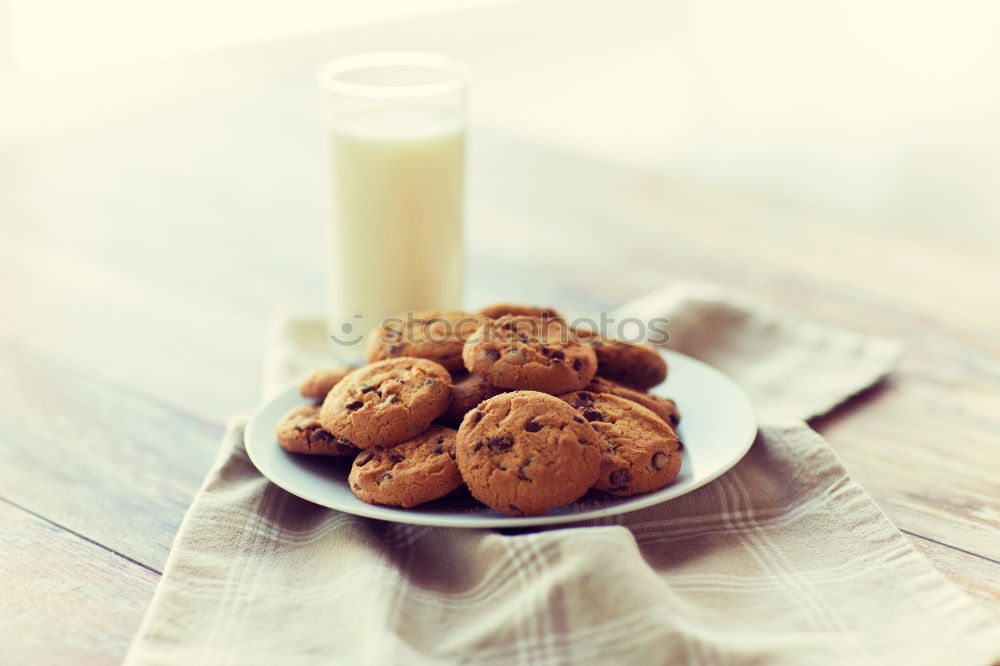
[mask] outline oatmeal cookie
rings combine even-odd
[[[328,394],[322,406],[320,420],[323,427],[336,437],[342,438],[362,449],[378,446],[390,446],[407,440],[423,432],[448,407],[451,391],[451,376],[442,366],[427,359],[403,357],[378,362],[358,369],[336,385]]]
[[[639,404],[653,412],[674,429],[678,426],[681,418],[676,403],[671,399],[635,390],[600,377],[595,377],[584,390],[594,393],[610,393]]]
[[[462,349],[465,339],[476,330],[482,320],[480,316],[458,311],[423,311],[414,313],[403,313],[370,334],[366,359],[370,362],[400,357],[413,357],[424,358],[438,363],[451,372],[463,371]]]
[[[361,452],[355,459],[349,475],[349,484],[352,490],[359,498],[368,503],[398,506],[410,508],[431,500],[442,497],[461,485],[462,481],[455,459],[455,438],[457,433],[454,429],[438,425],[430,428],[414,438],[390,447],[377,446]]]
[[[593,487],[623,496],[654,491],[664,487],[676,478],[680,470],[683,446],[673,430],[661,419],[649,410],[633,402],[611,394],[580,391],[561,396],[602,436],[602,461],[599,477]]]
[[[451,399],[448,408],[438,421],[457,428],[461,423],[466,413],[487,399],[499,394],[502,390],[494,386],[483,376],[471,373],[460,375],[452,375]]]
[[[320,407],[314,403],[295,407],[283,416],[276,425],[276,434],[279,445],[290,452],[306,454],[338,456],[345,456],[357,454],[359,449],[343,439],[336,437],[322,427],[319,419]]]
[[[304,376],[299,386],[299,391],[302,396],[322,401],[331,389],[348,374],[353,371],[355,367],[339,367],[335,368],[316,368]]]
[[[503,303],[498,303],[479,310],[479,314],[485,317],[494,319],[499,318],[505,315],[518,315],[542,318],[562,319],[562,315],[553,308]]]
[[[592,348],[596,355],[598,366],[596,375],[640,391],[645,391],[666,379],[668,369],[666,362],[653,346],[645,343],[633,344],[606,337],[588,329],[578,327],[573,329],[576,339],[581,340]]]
[[[456,445],[458,465],[463,479],[474,497],[497,511],[510,515],[536,515],[578,499],[596,482],[602,459],[600,436],[571,406],[555,397],[534,391],[518,391],[499,395],[484,402],[468,413],[459,429]]]
[[[572,339],[571,331],[562,321],[521,316],[506,315],[494,320],[486,320],[468,340],[463,351],[465,366],[470,372],[483,375],[497,388],[539,391],[555,395],[584,388],[593,377],[597,368],[597,358],[591,348]]]

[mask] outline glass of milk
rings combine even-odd
[[[438,54],[410,52],[386,52],[357,55],[329,62],[317,71],[323,99],[330,158],[331,210],[328,239],[328,329],[335,353],[342,359],[357,359],[364,351],[363,338],[386,318],[408,311],[462,307],[465,138],[468,71],[464,65]]]

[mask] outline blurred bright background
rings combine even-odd
[[[864,218],[890,225],[946,225],[956,219],[995,243],[1000,207],[1000,3],[987,0],[802,2],[794,0],[625,1],[580,3],[565,1],[416,0],[239,2],[235,0],[0,0],[0,74],[7,90],[0,113],[7,135],[66,121],[126,112],[137,105],[167,103],[158,93],[175,97],[208,86],[248,86],[244,71],[227,80],[223,56],[208,59],[201,80],[172,81],[170,62],[276,41],[300,39],[319,60],[350,52],[391,46],[436,50],[471,61],[476,73],[473,120],[478,125],[624,165],[809,208],[833,217]],[[127,90],[111,73],[129,73]],[[312,81],[302,76],[303,93]]]
[[[273,314],[291,308],[321,314],[327,301],[328,147],[314,72],[324,61],[365,51],[422,49],[466,60],[472,69],[465,252],[465,307],[515,301],[555,306],[571,315],[613,312],[629,301],[680,280],[700,280],[743,291],[797,317],[898,340],[908,349],[892,378],[815,423],[857,480],[945,573],[996,607],[999,507],[995,499],[1000,361],[1000,0],[5,0],[0,0],[0,381],[0,479],[13,489],[0,498],[13,529],[0,543],[0,569],[31,602],[0,617],[0,626],[37,628],[30,640],[52,642],[53,663],[99,663],[100,658],[67,658],[63,648],[100,649],[105,634],[117,636],[107,654],[123,653],[152,590],[152,572],[123,569],[116,552],[158,568],[230,414],[249,412],[260,399],[260,367]],[[117,563],[106,570],[80,558],[59,525],[110,550],[92,549]],[[46,584],[52,615],[34,613],[35,578]],[[353,272],[362,281],[389,263],[381,256]]]
[[[1000,2],[970,0],[805,2],[786,0],[567,1],[414,0],[238,2],[234,0],[0,0],[0,340],[129,385],[139,374],[175,403],[221,415],[251,405],[258,397],[253,381],[270,313],[289,304],[319,311],[325,302],[327,159],[314,72],[324,60],[371,50],[430,50],[467,60],[473,68],[466,293],[468,306],[524,297],[586,313],[611,308],[677,278],[703,279],[754,290],[810,316],[837,319],[823,304],[833,290],[867,310],[852,323],[859,330],[898,336],[900,323],[880,305],[886,301],[933,323],[918,333],[928,339],[942,329],[984,346],[994,343],[993,314],[981,310],[1000,282]],[[185,376],[207,363],[226,370],[193,385]],[[510,274],[532,293],[511,292]]]

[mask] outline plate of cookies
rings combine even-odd
[[[724,374],[695,358],[648,344],[626,342],[571,323],[553,309],[501,304],[476,312],[416,312],[395,317],[370,334],[365,366],[317,368],[261,405],[249,422],[244,437],[249,458],[265,477],[289,492],[317,504],[361,516],[414,524],[474,528],[545,525],[583,521],[636,510],[681,496],[721,476],[747,453],[757,433],[752,409],[746,394]]]

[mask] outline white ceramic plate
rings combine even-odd
[[[683,417],[677,432],[686,445],[680,475],[668,487],[652,493],[620,498],[593,491],[576,504],[554,509],[541,516],[509,517],[484,507],[462,491],[412,509],[365,504],[352,493],[347,482],[349,463],[343,459],[288,453],[278,445],[275,436],[275,424],[289,409],[304,402],[294,384],[261,405],[250,421],[245,433],[246,448],[251,461],[268,479],[289,492],[319,505],[362,516],[412,524],[473,528],[547,525],[585,520],[637,510],[683,495],[712,481],[735,465],[748,451],[756,435],[756,425],[748,398],[732,380],[710,366],[680,353],[664,351],[669,367],[669,379],[652,391],[676,401]]]

